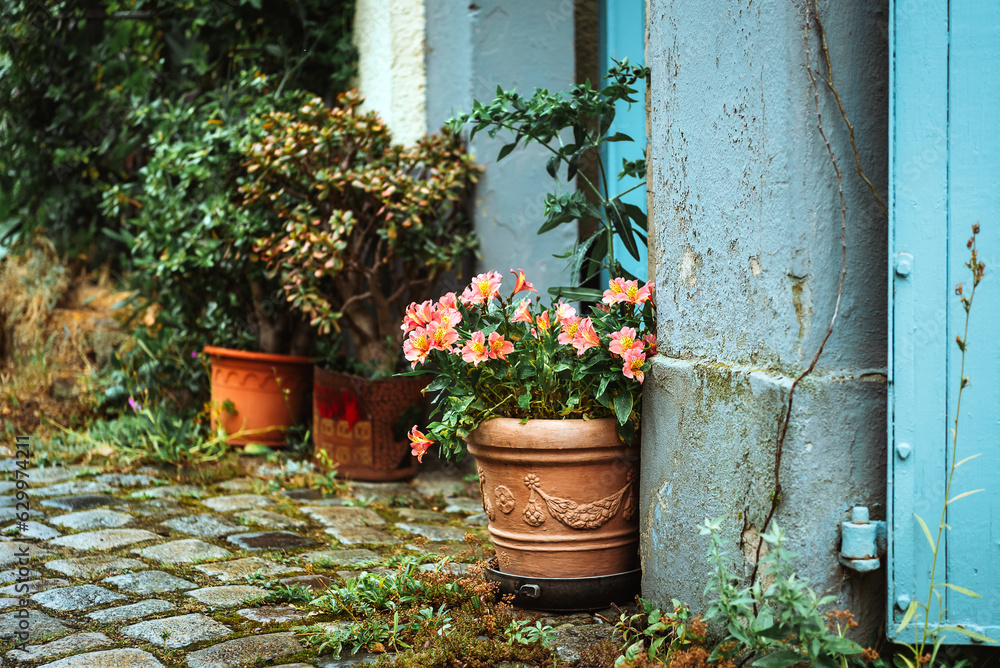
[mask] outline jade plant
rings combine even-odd
[[[463,263],[478,247],[465,206],[480,171],[451,130],[425,137],[409,148],[394,144],[386,124],[375,112],[361,112],[362,98],[355,92],[342,94],[332,108],[316,97],[290,112],[276,111],[257,117],[254,133],[243,149],[249,179],[240,187],[245,207],[264,211],[281,223],[257,240],[256,250],[267,264],[269,275],[281,284],[288,303],[322,338],[342,333],[345,342],[332,365],[374,377],[387,376],[401,369],[402,332],[399,325],[408,303],[429,299],[442,272],[461,269]]]

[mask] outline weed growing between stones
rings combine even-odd
[[[395,556],[387,563],[396,570],[387,573],[364,571],[344,584],[314,591],[296,585],[273,588],[267,599],[268,603],[304,603],[329,621],[293,628],[307,645],[319,652],[352,653],[363,651],[392,654],[391,666],[432,666],[449,665],[460,660],[462,665],[487,667],[513,661],[534,665],[550,665],[552,661],[551,641],[554,629],[536,620],[525,619],[497,594],[497,585],[484,579],[481,566],[470,567],[468,576],[458,576],[450,572],[447,560],[434,560],[440,567],[425,571],[419,567],[428,561],[427,557]],[[478,540],[470,540],[470,548],[477,549]],[[388,656],[380,662],[389,666]]]

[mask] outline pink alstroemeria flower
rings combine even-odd
[[[422,364],[425,362],[431,348],[432,340],[429,331],[425,328],[420,327],[410,332],[408,338],[403,343],[404,355],[405,359],[412,362],[411,369],[415,368],[418,362]]]
[[[458,341],[459,335],[455,329],[439,322],[431,322],[426,331],[430,338],[430,347],[439,350],[446,352],[452,352],[454,343]]]
[[[496,332],[492,332],[489,336],[488,340],[489,354],[490,358],[506,361],[506,355],[514,351],[513,343],[506,340],[503,336]]]
[[[456,308],[440,307],[440,304],[434,311],[432,322],[440,324],[445,327],[454,327],[462,321],[461,313]]]
[[[651,281],[647,282],[641,289],[638,285],[638,281],[634,280],[628,281],[622,278],[616,278],[609,280],[609,289],[603,293],[602,303],[611,305],[624,302],[632,304],[640,304],[650,300],[652,295],[652,290],[655,284]]]
[[[489,359],[489,350],[487,346],[485,337],[482,331],[476,331],[461,351],[463,360],[468,363],[473,363],[477,368],[479,363]]]
[[[642,384],[644,377],[642,369],[645,362],[645,354],[634,350],[630,350],[624,355],[623,373],[627,378],[636,379]]]
[[[545,310],[536,319],[536,326],[543,331],[547,331],[551,328],[549,311]]]
[[[449,292],[442,296],[437,303],[436,307],[440,310],[443,309],[457,309],[457,296],[455,292]]]
[[[516,276],[516,283],[511,295],[512,296],[521,291],[529,291],[537,293],[537,291],[530,282],[526,280],[523,270],[519,269],[512,269],[509,271]]]
[[[557,303],[555,307],[555,324],[559,324],[565,320],[576,317],[577,313],[576,309],[571,305],[567,304],[560,300]]]
[[[561,319],[561,330],[557,339],[560,344],[568,345],[572,345],[576,334],[579,329],[581,318],[574,316],[572,317]]]
[[[418,462],[422,462],[422,457],[433,443],[433,441],[426,437],[415,425],[407,435],[411,443],[411,454],[418,457]]]
[[[644,335],[643,339],[646,345],[646,352],[650,355],[656,355],[657,351],[657,343],[656,336],[651,333]]]
[[[576,349],[579,357],[589,348],[601,346],[600,338],[594,328],[591,318],[587,317],[580,321],[578,325],[578,329],[574,336],[573,345]]]
[[[516,308],[513,318],[510,320],[513,322],[525,322],[531,324],[533,323],[533,319],[531,313],[530,313],[531,299],[526,297],[522,299]]]
[[[642,341],[637,339],[637,334],[635,328],[623,327],[622,329],[610,335],[612,340],[609,346],[609,351],[614,354],[624,357],[630,351],[634,350],[638,352],[642,352],[644,345]]]
[[[479,305],[485,305],[499,294],[502,277],[498,272],[492,271],[474,277],[471,284],[463,293],[460,298],[464,305],[469,306],[474,304]]]
[[[425,326],[433,319],[434,309],[433,303],[429,300],[419,303],[413,302],[407,307],[401,327],[405,335],[416,328]]]

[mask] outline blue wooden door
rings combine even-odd
[[[913,626],[894,635],[912,599],[927,603],[934,554],[915,515],[924,519],[932,537],[937,535],[952,458],[952,427],[956,412],[962,359],[955,337],[963,335],[966,314],[954,289],[961,282],[966,296],[972,287],[966,246],[973,222],[982,225],[977,247],[987,270],[972,306],[964,373],[971,381],[961,396],[956,461],[979,454],[956,470],[950,494],[953,498],[966,491],[985,490],[948,504],[943,541],[939,549],[934,581],[970,589],[983,597],[977,600],[947,587],[939,587],[946,625],[958,625],[1000,639],[1000,122],[1000,2],[923,2],[895,0],[891,8],[890,191],[890,296],[891,304],[889,484],[888,632],[895,640],[913,642]],[[968,643],[967,637],[950,632],[947,642]]]
[[[600,72],[605,75],[614,62],[628,57],[630,63],[640,65],[645,62],[645,0],[603,0],[600,5]],[[602,157],[611,181],[621,171],[623,159],[634,160],[641,158],[646,145],[645,90],[644,83],[638,82],[638,103],[618,108],[609,133],[623,132],[633,138],[635,142],[617,142],[604,145]],[[640,244],[640,259],[634,259],[621,243],[616,240],[614,250],[615,256],[627,271],[644,280],[648,278],[648,260],[645,247]],[[644,185],[623,197],[623,201],[646,209],[646,189]],[[620,192],[636,184],[632,179],[622,181],[615,192]]]

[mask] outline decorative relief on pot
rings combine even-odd
[[[552,496],[541,490],[541,479],[536,474],[528,474],[523,480],[529,491],[529,500],[522,514],[526,523],[531,526],[540,526],[545,520],[541,505],[536,498],[536,495],[542,499],[550,515],[566,526],[574,529],[585,530],[598,529],[612,519],[624,505],[623,518],[628,521],[636,515],[634,487],[635,475],[634,469],[629,469],[625,486],[610,496],[588,503],[579,504],[571,500]]]
[[[508,514],[513,511],[515,504],[515,499],[511,490],[507,486],[501,485],[496,488],[494,493],[496,501],[496,507],[500,509],[504,514]]]
[[[482,467],[478,465],[477,470],[479,481],[480,491],[484,509],[490,522],[495,521],[495,511],[488,495],[485,491],[486,484],[484,471]]]

